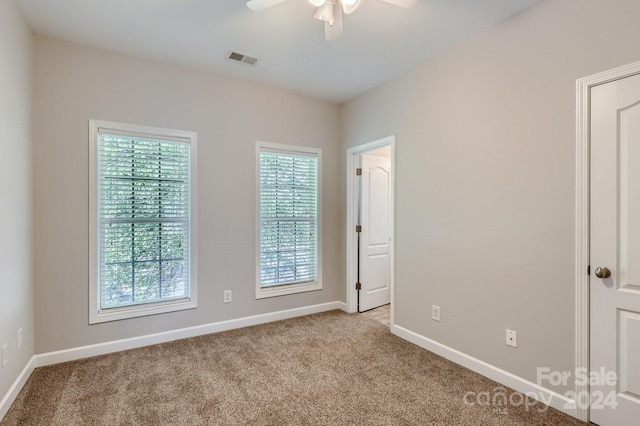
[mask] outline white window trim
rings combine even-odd
[[[89,324],[93,324],[157,314],[197,308],[197,164],[196,160],[197,132],[168,129],[89,119]],[[99,274],[99,259],[98,190],[98,144],[98,133],[101,128],[118,133],[135,134],[143,136],[187,139],[190,144],[190,246],[190,297],[186,299],[145,304],[100,310]]]
[[[256,244],[255,248],[256,258],[256,299],[260,299],[305,292],[320,290],[323,288],[322,281],[322,181],[322,150],[317,148],[272,143],[260,141],[256,141],[255,157],[256,183],[256,217],[255,221],[256,225]],[[317,245],[317,280],[306,283],[297,283],[264,288],[261,287],[260,243],[260,153],[262,149],[267,149],[273,151],[280,151],[285,154],[311,154],[316,156],[318,161],[318,172],[317,177],[318,181],[317,190],[318,201],[317,202],[318,213],[317,220]]]

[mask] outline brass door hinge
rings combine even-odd
[[[356,283],[356,290],[361,290],[361,283]]]
[[[356,225],[356,231],[357,233],[361,233],[362,231],[362,226],[360,225]]]
[[[362,168],[357,168],[356,170],[356,174],[357,176],[361,176],[362,174]]]

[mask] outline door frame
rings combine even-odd
[[[576,85],[577,100],[576,107],[576,175],[575,270],[575,307],[576,311],[575,322],[576,329],[575,352],[575,368],[589,369],[589,341],[590,337],[589,324],[589,278],[588,271],[590,256],[589,249],[590,237],[589,233],[590,217],[589,213],[590,189],[589,181],[590,177],[590,94],[593,87],[635,75],[640,74],[640,61],[577,80]],[[585,421],[589,421],[589,408],[578,404],[576,414],[579,419]],[[589,394],[588,384],[576,385],[577,403],[582,401],[581,395]]]
[[[389,146],[391,150],[390,163],[391,167],[390,176],[390,240],[389,254],[390,264],[390,318],[391,328],[395,324],[394,307],[395,272],[395,200],[396,156],[396,135],[392,135],[347,149],[346,166],[347,179],[346,228],[346,300],[347,313],[357,313],[357,292],[355,285],[357,278],[357,235],[355,231],[357,210],[356,170],[358,166],[358,155],[373,150]]]

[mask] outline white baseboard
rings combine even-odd
[[[406,340],[486,377],[533,398],[573,417],[577,418],[578,414],[575,401],[565,396],[553,391],[480,360],[430,339],[397,325],[392,325],[391,330],[392,333]]]
[[[317,313],[338,309],[346,311],[346,303],[336,301],[327,303],[269,313],[234,319],[163,332],[91,345],[35,355],[34,367],[39,367],[126,350],[198,336],[277,321]]]
[[[13,384],[5,395],[0,402],[0,422],[2,420],[15,400],[30,376],[35,369],[34,364],[35,357],[32,357],[29,361]]]

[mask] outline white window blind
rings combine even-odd
[[[185,141],[141,136],[99,128],[97,139],[97,157],[98,273],[99,311],[129,306],[190,299],[190,229],[191,207],[190,192],[191,144]]]
[[[315,283],[318,279],[318,155],[313,153],[291,152],[261,148],[259,152],[259,199],[260,233],[259,251],[260,263],[259,267],[260,273],[259,284],[261,288],[304,283]]]

